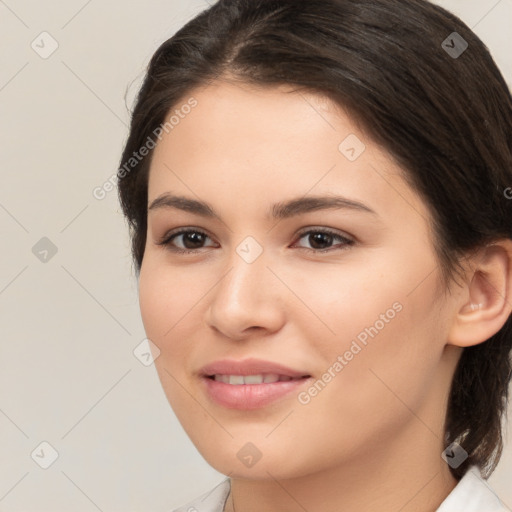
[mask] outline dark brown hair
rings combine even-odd
[[[320,93],[345,109],[373,141],[382,146],[404,170],[404,178],[428,205],[432,215],[435,248],[444,281],[447,285],[461,269],[461,257],[498,238],[512,238],[512,201],[504,194],[512,184],[512,100],[508,87],[484,44],[461,20],[445,10],[424,0],[220,0],[190,21],[157,49],[151,60],[133,110],[130,131],[121,160],[125,172],[118,171],[119,198],[130,229],[133,258],[139,275],[146,241],[148,176],[152,151],[127,171],[126,162],[149,141],[173,110],[196,88],[223,78],[260,86],[293,85],[295,89]],[[456,440],[470,455],[452,474],[459,480],[471,465],[477,465],[486,479],[493,472],[501,456],[503,445],[501,420],[507,409],[509,383],[511,376],[512,316],[500,331],[483,343],[464,349],[452,382],[445,424],[445,446]]]

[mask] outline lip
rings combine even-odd
[[[229,409],[250,410],[262,408],[283,398],[309,383],[311,376],[305,372],[298,371],[281,364],[253,358],[240,361],[230,360],[220,360],[207,365],[199,371],[204,392],[217,404]],[[271,373],[290,377],[296,380],[281,381],[270,383],[233,385],[213,380],[210,376],[217,374],[240,375],[266,374]]]

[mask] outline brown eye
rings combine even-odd
[[[193,229],[186,229],[166,235],[158,244],[164,246],[172,251],[180,253],[193,253],[205,247],[203,245],[206,240],[210,238],[207,234],[201,231]],[[174,244],[177,239],[181,247]]]
[[[174,239],[179,236],[183,237],[182,242],[186,249],[195,249],[200,248],[204,241],[206,236],[202,233],[191,231],[178,235],[174,235],[173,238]]]
[[[301,247],[314,252],[326,252],[332,250],[336,250],[336,248],[332,248],[333,241],[337,240],[341,242],[341,246],[340,249],[344,249],[347,246],[353,245],[354,241],[338,233],[329,230],[321,229],[315,229],[304,232],[300,235],[300,239],[305,238],[312,247]]]

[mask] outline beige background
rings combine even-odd
[[[138,309],[137,284],[132,271],[126,227],[120,213],[115,189],[100,201],[91,192],[115,173],[127,131],[128,112],[146,64],[157,46],[208,4],[201,0],[174,0],[141,2],[81,0],[39,2],[34,0],[0,0],[0,221],[1,243],[0,288],[0,511],[168,511],[207,490],[224,478],[204,462],[184,433],[168,405],[153,366],[145,366],[132,353],[145,337]],[[512,0],[445,0],[437,2],[458,14],[487,44],[510,85],[512,81]],[[508,443],[499,467],[489,481],[508,506],[512,506],[512,446]],[[51,450],[40,442],[51,443],[59,457],[46,470],[37,465],[51,462]],[[58,44],[56,52],[44,59],[31,46],[41,53]],[[58,252],[51,253],[46,236]]]

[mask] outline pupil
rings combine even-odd
[[[201,233],[191,232],[193,233],[189,233],[185,234],[184,239],[184,244],[186,248],[191,249],[197,248],[200,247],[204,240],[202,240],[203,236]],[[189,241],[193,242],[190,244],[186,243]]]
[[[317,233],[313,235],[310,235],[310,243],[312,239],[314,243],[311,243],[312,247],[315,248],[326,248],[324,247],[314,247],[319,243],[321,244],[326,242],[325,237],[327,237],[327,243],[331,242],[332,240],[332,235],[331,235],[327,233]]]

